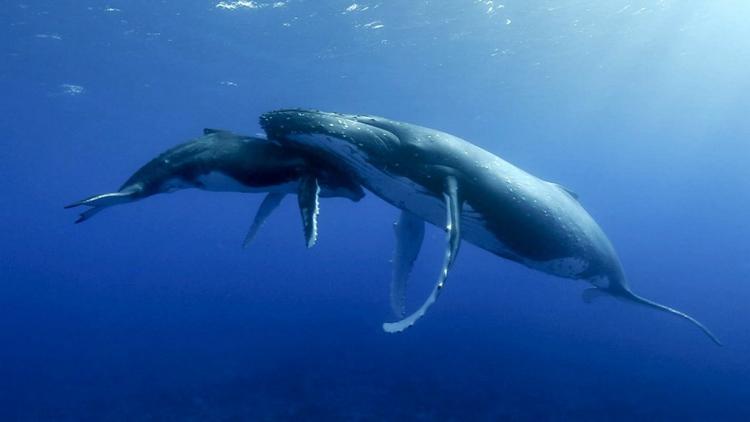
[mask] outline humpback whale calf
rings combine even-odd
[[[584,291],[583,298],[586,302],[605,294],[660,310],[684,318],[698,327],[717,344],[722,344],[703,324],[687,314],[637,295],[630,288],[615,250],[600,227],[578,201],[575,194],[559,185],[537,178],[495,155],[453,135],[432,129],[375,116],[343,114],[300,109],[272,111],[261,116],[260,122],[269,139],[317,158],[347,174],[356,182],[402,211],[396,227],[396,247],[390,303],[400,320],[382,325],[387,332],[399,332],[413,325],[437,299],[445,285],[449,271],[457,256],[462,239],[497,255],[554,276],[588,281],[594,286]],[[425,221],[447,230],[447,246],[441,271],[433,290],[420,308],[404,318],[403,306],[406,281],[422,244]]]
[[[65,208],[84,206],[91,207],[80,215],[76,223],[87,220],[105,208],[142,199],[158,193],[164,193],[186,188],[197,188],[212,191],[257,192],[269,192],[260,206],[243,243],[245,247],[250,243],[265,220],[278,205],[286,194],[297,193],[307,247],[313,246],[317,238],[317,217],[319,210],[319,197],[344,197],[358,202],[365,194],[360,186],[351,182],[351,178],[333,168],[322,167],[299,155],[265,139],[238,135],[228,131],[204,128],[204,135],[198,138],[169,149],[140,168],[115,192],[96,195],[69,205]]]

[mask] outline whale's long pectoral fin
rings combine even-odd
[[[396,237],[396,246],[393,259],[393,270],[390,294],[390,298],[391,306],[395,316],[402,318],[405,314],[405,305],[407,282],[415,261],[418,255],[422,245],[424,237],[424,221],[408,211],[402,211],[398,220],[394,225],[394,230]]]
[[[252,241],[253,241],[259,230],[265,222],[268,217],[279,205],[285,195],[284,193],[272,192],[267,194],[262,202],[246,235],[243,242],[243,248],[247,248]]]
[[[318,181],[316,177],[311,175],[306,175],[300,179],[298,191],[298,199],[303,225],[306,245],[309,249],[316,244],[318,233],[318,226],[317,219],[319,212],[319,199],[320,189]]]
[[[388,333],[400,332],[410,327],[415,324],[417,320],[424,316],[430,307],[438,298],[445,285],[449,271],[453,264],[459,250],[460,242],[460,222],[461,208],[462,204],[459,195],[457,181],[453,175],[446,178],[444,196],[446,208],[446,226],[448,246],[446,252],[443,265],[438,280],[431,293],[421,307],[416,311],[410,315],[396,322],[383,324],[383,329]]]

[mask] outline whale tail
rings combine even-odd
[[[138,188],[130,188],[116,192],[101,194],[92,196],[65,206],[64,208],[67,209],[82,206],[92,207],[81,213],[75,223],[77,224],[89,219],[105,208],[115,205],[131,202],[137,199],[137,195],[141,190]]]
[[[630,293],[624,297],[639,304],[643,305],[676,315],[689,321],[703,331],[713,342],[719,346],[723,346],[722,342],[704,325],[700,321],[685,313],[675,309],[655,302],[637,295],[631,292],[627,292]]]
[[[609,289],[603,289],[594,287],[584,290],[583,295],[583,299],[586,303],[590,303],[594,299],[607,293],[611,294],[616,297],[655,309],[678,316],[689,321],[696,326],[716,344],[723,347],[723,344],[706,326],[696,319],[685,313],[670,307],[663,305],[642,297],[625,288],[614,291]]]

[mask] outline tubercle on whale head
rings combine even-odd
[[[399,123],[379,118],[375,116],[333,113],[314,110],[290,109],[267,112],[260,117],[260,124],[267,133],[269,139],[284,146],[300,150],[303,154],[313,156],[326,164],[351,173],[353,178],[361,177],[361,168],[378,169],[393,176],[406,177],[420,182],[435,196],[442,198],[443,181],[446,176],[454,176],[460,181],[467,178],[448,162],[430,160],[421,145],[402,141],[395,129],[408,129],[398,127]],[[367,185],[366,179],[358,181]],[[360,169],[352,172],[351,169]]]
[[[377,167],[396,170],[408,163],[400,161],[401,154],[393,153],[401,147],[401,140],[390,131],[354,120],[347,115],[310,110],[279,110],[263,114],[260,118],[260,124],[266,132],[269,139],[291,149],[301,151],[304,155],[314,157],[327,165],[344,171],[356,178],[356,172],[347,171],[347,167],[367,165],[371,164]]]

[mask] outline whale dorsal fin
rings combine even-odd
[[[209,128],[204,128],[203,130],[203,134],[205,135],[218,134],[231,134],[231,131],[219,129]]]
[[[390,302],[394,315],[401,318],[405,315],[405,305],[407,282],[415,261],[420,251],[424,237],[424,221],[408,211],[402,211],[398,220],[394,225],[394,230],[396,237],[396,246],[393,258],[393,271],[390,292]]]
[[[457,182],[455,176],[447,176],[445,183],[445,187],[444,196],[446,208],[446,217],[447,245],[444,262],[437,282],[434,287],[431,293],[421,307],[416,311],[410,315],[396,322],[383,324],[383,329],[388,333],[400,332],[410,327],[423,316],[424,316],[430,307],[438,298],[445,285],[447,279],[448,273],[454,262],[458,252],[460,244],[460,220],[462,203],[459,197]]]
[[[568,188],[560,184],[552,182],[548,182],[550,183],[568,194],[572,197],[577,200],[579,199],[579,195],[575,192]]]
[[[319,212],[319,199],[320,189],[317,178],[312,175],[306,175],[300,179],[298,191],[298,201],[302,219],[306,244],[308,248],[312,247],[316,243],[318,234],[317,219]]]
[[[285,193],[273,192],[267,194],[257,211],[252,224],[247,233],[243,243],[242,247],[246,249],[256,236],[259,229],[265,222],[268,217],[278,206],[284,197]]]

